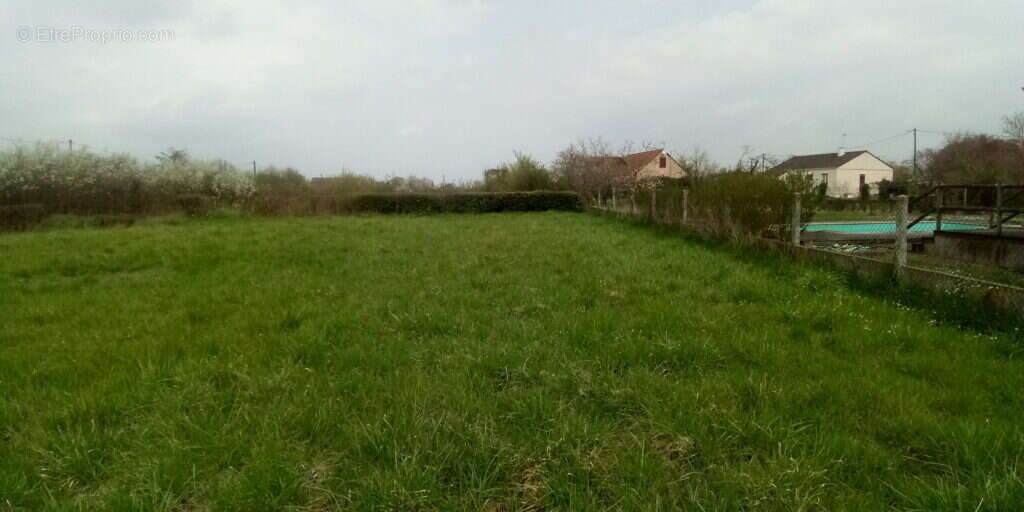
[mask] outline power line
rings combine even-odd
[[[1014,138],[1006,135],[980,132],[973,132],[969,131],[959,132],[951,132],[935,130],[918,129],[919,133],[925,133],[945,136],[950,137],[961,135],[971,136],[972,135],[982,135],[1002,139],[1010,139]]]
[[[918,129],[919,133],[924,133],[938,135],[949,136],[956,135],[952,132],[946,132],[942,131],[932,130]]]
[[[907,130],[898,134],[873,141],[861,144],[850,146],[848,147],[865,147],[870,146],[897,139],[906,135],[912,132],[912,130]]]

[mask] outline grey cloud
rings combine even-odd
[[[548,160],[564,145],[581,138],[601,136],[611,141],[653,141],[683,152],[700,145],[725,164],[736,160],[743,146],[773,154],[835,150],[846,132],[848,144],[875,140],[911,128],[994,131],[1003,113],[1024,108],[1018,65],[1024,58],[1018,30],[1024,17],[1015,2],[987,2],[984,9],[966,8],[962,2],[800,1],[717,2],[650,0],[628,5],[614,1],[531,2],[356,0],[344,3],[211,0],[207,2],[14,3],[2,10],[0,67],[0,137],[34,139],[80,139],[96,147],[127,151],[146,157],[171,145],[245,165],[252,160],[298,167],[311,175],[338,171],[343,166],[380,175],[414,173],[437,178],[472,178],[518,149]],[[167,26],[175,30],[174,41],[148,44],[38,44],[13,42],[17,25],[49,17],[59,24]],[[909,156],[909,140],[897,139],[869,148],[893,160]]]

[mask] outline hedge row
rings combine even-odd
[[[824,198],[819,201],[818,205],[820,209],[834,211],[853,211],[876,212],[884,212],[889,211],[892,207],[891,201],[878,199],[865,200],[857,198]]]
[[[319,210],[330,210],[334,213],[358,212],[428,214],[433,213],[475,213],[545,211],[549,210],[576,211],[583,209],[579,195],[573,192],[537,191],[532,192],[482,193],[460,193],[443,195],[427,194],[366,194],[335,200]]]
[[[431,194],[367,194],[352,196],[311,197],[297,198],[292,208],[285,210],[261,208],[260,200],[254,201],[252,208],[257,213],[268,215],[279,214],[294,215],[311,214],[380,213],[393,214],[472,213],[547,211],[551,210],[568,211],[582,211],[582,202],[575,192],[537,191],[533,192]],[[46,219],[49,213],[43,204],[19,204],[15,205],[0,205],[0,231],[15,231],[28,229]],[[203,216],[211,210],[211,204],[208,198],[197,195],[183,195],[178,197],[181,210],[192,216]],[[101,226],[131,224],[135,217],[131,215],[99,215],[90,217],[89,225]]]
[[[47,214],[45,207],[41,204],[18,204],[16,205],[0,205],[0,231],[15,231],[24,230],[44,220]]]

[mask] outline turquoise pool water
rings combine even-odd
[[[894,232],[896,229],[895,222],[890,223],[883,222],[879,223],[831,223],[809,224],[806,226],[805,231],[830,231],[846,233],[881,233]],[[984,229],[984,227],[979,225],[947,222],[943,222],[942,226],[943,230],[969,230]],[[932,221],[923,221],[909,228],[911,232],[930,232],[935,230],[936,222]]]

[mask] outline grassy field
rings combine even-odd
[[[657,510],[1019,510],[1024,500],[1024,347],[1012,332],[960,331],[929,312],[855,290],[838,274],[712,246],[656,230],[585,214],[543,213],[463,216],[266,219],[229,218],[95,230],[61,230],[0,237],[0,510],[553,510],[634,509]]]

